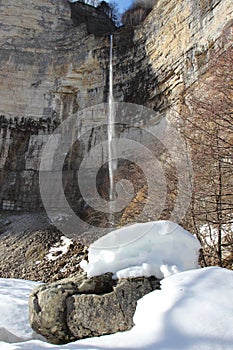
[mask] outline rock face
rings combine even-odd
[[[136,307],[137,300],[146,294],[156,289],[159,289],[160,284],[158,280],[153,277],[149,278],[123,279],[116,282],[112,278],[112,274],[107,274],[89,279],[80,274],[76,276],[45,285],[37,287],[30,296],[29,305],[29,313],[30,323],[32,327],[37,333],[41,334],[54,344],[60,344],[84,338],[103,335],[131,329],[133,325],[133,317]]]
[[[80,18],[73,14],[74,24],[71,18],[70,3],[66,0],[41,0],[39,5],[37,0],[13,0],[0,3],[0,31],[1,37],[0,60],[0,147],[0,210],[37,210],[43,208],[40,196],[38,176],[41,152],[50,135],[63,120],[85,108],[107,101],[108,92],[109,40],[108,36],[99,37],[89,34],[88,21],[77,25]],[[232,36],[232,31],[228,29],[231,23],[233,9],[232,0],[159,0],[142,25],[135,28],[119,28],[114,35],[114,96],[117,101],[131,102],[147,106],[155,110],[159,116],[175,117],[179,108],[179,102],[184,91],[197,81],[207,68],[210,55],[219,46],[224,48]],[[87,117],[86,124],[90,126],[90,131],[86,133],[82,145],[78,144],[78,157],[82,158],[83,154],[96,144],[98,138],[92,128],[94,119]],[[76,169],[70,162],[67,174],[68,191],[77,203],[81,194],[70,179],[76,178]],[[220,39],[224,30],[229,39],[226,43]]]

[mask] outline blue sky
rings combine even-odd
[[[118,6],[120,13],[124,12],[131,4],[134,1],[132,0],[115,0],[115,2]],[[111,2],[111,0],[108,0],[108,2]]]
[[[108,2],[113,2],[113,3],[115,2],[117,5],[120,13],[124,12],[132,3],[135,0],[113,0],[113,1],[111,0],[105,0]],[[75,2],[79,0],[77,0],[70,0],[70,2]]]

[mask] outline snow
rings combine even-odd
[[[140,223],[129,226],[113,231],[91,244],[89,248],[88,258],[88,262],[82,260],[81,266],[90,278],[91,277],[109,272],[111,272],[118,278],[135,277],[144,276],[148,277],[154,275],[159,278],[166,277],[175,273],[197,268],[198,253],[200,248],[200,244],[196,237],[195,237],[176,223],[161,220],[144,223]]]
[[[36,335],[30,327],[28,319],[28,298],[30,293],[39,283],[16,279],[0,279],[0,350],[110,350],[224,350],[233,350],[233,334],[232,330],[233,318],[233,271],[216,267],[197,269],[197,253],[200,247],[197,239],[178,225],[167,221],[162,221],[134,225],[112,232],[93,243],[89,251],[89,264],[82,264],[90,276],[111,271],[119,277],[149,275],[153,274],[166,277],[161,281],[161,290],[157,290],[148,294],[138,301],[134,319],[135,326],[129,331],[93,338],[85,339],[64,345],[54,345],[47,343],[43,337]],[[65,247],[69,243],[66,239],[62,239]]]
[[[31,328],[28,322],[28,297],[31,291],[38,283],[29,281],[13,279],[0,279],[0,340],[10,342],[18,342],[26,340],[35,339],[42,339],[42,337],[37,335]]]
[[[210,224],[205,224],[200,227],[200,233],[205,239],[207,244],[212,245],[217,243],[218,241],[218,235],[219,233],[217,228]],[[221,237],[224,239],[227,235],[233,231],[233,223],[229,223],[225,224],[222,224],[221,227]]]
[[[43,350],[47,349],[58,350],[128,350],[132,349],[145,350],[233,350],[233,334],[232,330],[233,318],[233,308],[232,304],[233,292],[233,272],[222,268],[214,267],[208,268],[192,270],[179,273],[166,278],[162,282],[161,289],[148,294],[139,300],[134,317],[135,326],[129,331],[100,337],[81,340],[64,345],[57,346],[38,340],[33,340],[33,333],[27,321],[27,298],[29,292],[37,283],[20,280],[0,279],[0,296],[1,326],[8,332],[9,340],[5,339],[0,331],[0,339],[7,342],[0,341],[0,350]],[[14,336],[26,339],[29,341],[19,342]]]
[[[65,236],[61,236],[61,244],[57,243],[52,247],[50,249],[48,254],[46,255],[47,259],[51,261],[51,260],[54,261],[59,258],[63,255],[67,253],[71,244],[74,242]]]
[[[219,237],[219,233],[218,228],[214,227],[213,225],[208,223],[201,226],[199,231],[203,241],[203,246],[209,248],[207,247],[212,247],[212,248],[218,244]],[[222,257],[227,259],[231,254],[232,251],[231,246],[231,238],[233,230],[233,224],[231,219],[232,215],[230,216],[229,217],[229,223],[223,224],[221,226],[221,239],[223,244],[222,247]]]

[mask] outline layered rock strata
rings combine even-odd
[[[42,0],[39,5],[37,1],[13,1],[0,3],[0,32],[1,36],[0,61],[1,66],[0,77],[0,143],[0,209],[9,210],[34,210],[42,207],[38,182],[38,175],[41,152],[50,135],[62,121],[86,107],[107,101],[108,92],[109,36],[97,37],[88,33],[87,22],[73,24],[69,2],[65,0]],[[208,67],[209,58],[216,49],[222,49],[229,44],[232,37],[231,25],[233,8],[231,0],[196,1],[192,0],[160,0],[143,23],[135,28],[119,28],[114,35],[114,95],[116,100],[135,103],[147,106],[155,110],[159,117],[177,117],[179,110],[179,99],[183,92],[199,79]],[[78,144],[78,154],[80,158],[96,143],[99,137],[93,125],[93,119],[86,116],[86,123],[91,127],[82,145]],[[78,201],[80,194],[74,185],[69,185],[67,191]],[[67,182],[76,177],[70,164]],[[223,31],[227,40],[222,40]]]

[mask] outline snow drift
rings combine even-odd
[[[200,247],[200,243],[194,236],[177,224],[169,221],[152,221],[154,222],[140,223],[136,224],[113,231],[91,244],[89,248],[88,261],[90,262],[82,261],[81,266],[87,274],[90,277],[110,272],[114,273],[117,278],[146,276],[147,277],[153,275],[159,278],[163,278],[175,273],[197,268],[198,266],[198,254]]]

